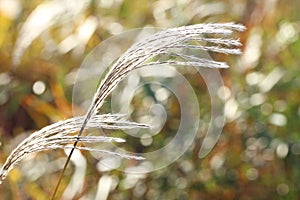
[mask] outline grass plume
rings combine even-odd
[[[74,149],[78,149],[92,151],[97,151],[116,155],[131,159],[143,159],[134,155],[120,154],[103,150],[84,147],[77,147],[78,142],[125,142],[122,139],[102,136],[82,136],[83,132],[90,128],[104,128],[113,129],[136,128],[138,127],[147,128],[147,125],[130,122],[124,120],[122,115],[117,114],[97,115],[98,112],[105,100],[115,88],[132,70],[143,67],[148,66],[169,64],[174,65],[216,68],[228,68],[226,63],[198,57],[187,53],[181,50],[202,50],[228,54],[239,54],[242,52],[237,48],[242,45],[238,39],[228,38],[234,31],[242,31],[246,29],[242,25],[231,23],[212,23],[210,24],[198,24],[169,29],[154,34],[134,44],[114,62],[108,72],[102,80],[94,96],[91,104],[85,116],[77,117],[63,121],[47,126],[40,130],[33,133],[16,147],[8,157],[0,172],[0,182],[4,180],[10,170],[23,158],[29,153],[40,151],[58,149],[71,149],[52,197],[54,199],[62,177],[73,153]],[[73,146],[68,145],[73,142]]]
[[[118,138],[103,136],[81,136],[79,137],[73,134],[79,131],[82,125],[84,117],[82,116],[61,121],[45,127],[40,130],[33,133],[21,142],[11,153],[6,160],[0,172],[0,183],[2,183],[5,179],[10,170],[14,168],[26,155],[30,153],[48,150],[59,149],[67,149],[74,148],[68,144],[70,144],[76,141],[87,143],[112,142],[125,142],[125,140]],[[96,128],[111,129],[120,129],[143,128],[147,128],[148,126],[144,124],[139,124],[134,122],[130,122],[124,119],[124,115],[116,114],[107,114],[103,115],[96,115],[92,117],[86,127],[86,129]],[[85,147],[76,147],[76,149],[86,150],[112,154],[120,156],[125,158],[132,159],[144,159],[137,156],[125,154],[121,154],[104,150]]]

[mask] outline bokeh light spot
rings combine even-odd
[[[33,91],[36,95],[40,95],[43,94],[46,88],[46,86],[44,82],[40,81],[36,81],[33,85],[32,89]]]
[[[287,156],[289,149],[288,145],[286,143],[280,142],[282,143],[279,143],[276,149],[276,153],[279,158],[285,158]]]
[[[258,170],[254,168],[251,168],[246,171],[246,175],[249,181],[250,179],[252,181],[257,179],[259,174],[258,175]]]
[[[274,125],[279,126],[285,126],[287,122],[287,120],[286,116],[282,115],[284,114],[277,113],[273,113],[269,118],[269,122]]]
[[[289,190],[289,186],[287,184],[283,183],[281,185],[280,183],[277,187],[277,193],[280,195],[284,195],[288,194]]]

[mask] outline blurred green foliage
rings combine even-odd
[[[72,103],[72,85],[68,79],[81,63],[84,57],[102,41],[111,36],[133,28],[148,26],[165,28],[198,23],[235,21],[244,24],[248,30],[240,36],[243,43],[244,54],[238,57],[212,55],[215,59],[228,61],[232,68],[221,71],[228,94],[226,101],[226,112],[227,122],[219,141],[213,151],[204,159],[198,159],[198,152],[206,129],[204,120],[210,118],[209,98],[205,84],[201,77],[188,73],[184,74],[195,89],[198,96],[203,123],[199,134],[190,148],[180,159],[166,168],[148,174],[133,181],[125,174],[116,170],[101,172],[96,168],[97,161],[89,153],[84,153],[88,164],[83,189],[74,199],[93,199],[97,191],[98,180],[105,175],[112,178],[113,182],[108,199],[297,199],[300,194],[300,123],[300,59],[300,42],[299,37],[300,27],[299,0],[262,0],[162,0],[158,1],[102,0],[71,1],[41,1],[0,0],[0,140],[1,144],[0,163],[4,162],[11,149],[23,138],[31,132],[52,123],[72,116],[72,109],[81,109]],[[8,178],[0,187],[1,199],[47,199],[54,189],[60,169],[45,167],[56,161],[55,167],[63,164],[64,155],[60,150],[35,155],[23,163],[10,174]],[[45,26],[43,30],[24,51],[21,61],[17,66],[12,64],[14,50],[17,40],[22,36],[21,29],[35,11],[42,6],[50,12],[55,12],[51,6],[54,2],[61,6],[65,2],[68,8],[72,4],[76,12],[64,12],[50,20],[51,25]],[[78,31],[88,19],[96,25],[95,30],[90,32],[90,37],[82,39]],[[129,140],[126,147],[134,152],[139,148],[141,152],[150,147],[145,147],[119,133],[112,133]],[[61,187],[59,194],[68,185],[74,166],[70,166]],[[155,137],[155,145],[162,146],[167,137],[161,134]],[[172,123],[168,123],[163,130],[165,135],[172,130]],[[169,107],[175,117],[178,104]],[[142,103],[137,99],[133,103],[135,109]],[[35,165],[38,172],[27,171]]]

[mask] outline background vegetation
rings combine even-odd
[[[82,161],[87,163],[83,188],[73,199],[93,199],[100,194],[104,199],[109,189],[108,199],[297,199],[300,194],[300,124],[300,72],[299,68],[300,44],[299,36],[300,26],[300,1],[266,0],[218,0],[212,1],[198,0],[162,0],[158,1],[102,0],[70,1],[40,1],[0,0],[0,152],[0,163],[4,162],[11,149],[31,132],[52,123],[73,116],[72,108],[81,109],[72,103],[72,77],[86,55],[102,41],[113,35],[135,28],[150,26],[165,28],[198,23],[235,21],[244,24],[248,30],[241,35],[244,54],[239,57],[212,55],[215,59],[226,60],[232,67],[221,71],[226,88],[226,124],[219,142],[211,153],[203,159],[198,159],[198,152],[206,129],[204,120],[198,135],[193,144],[181,158],[166,168],[148,174],[137,176],[128,175],[117,170],[105,171],[96,164],[100,161],[83,151]],[[13,171],[0,187],[0,199],[47,199],[53,190],[65,158],[63,151],[54,151],[30,156]],[[21,27],[36,10],[44,8],[43,12],[58,12],[56,5],[64,6],[75,8],[70,12],[62,12],[51,20],[52,24],[45,25],[44,30],[25,51],[20,63],[16,66],[12,65],[12,57],[18,38],[22,37]],[[203,119],[210,118],[209,98],[204,80],[194,74],[183,72],[197,93]],[[168,122],[160,135],[154,138],[153,145],[159,148],[170,135],[175,126]],[[147,152],[150,148],[130,139],[129,135],[114,133],[128,140],[127,147],[133,151]],[[67,187],[74,171],[80,167],[72,163],[62,183],[60,194]],[[86,38],[79,33],[85,23],[90,23],[90,36]],[[178,105],[172,101],[169,105],[171,114],[177,116]],[[142,102],[137,99],[132,103],[136,109]],[[31,32],[39,31],[34,25],[29,23]],[[102,187],[108,184],[112,185],[108,188]],[[104,109],[110,110],[107,104]]]

